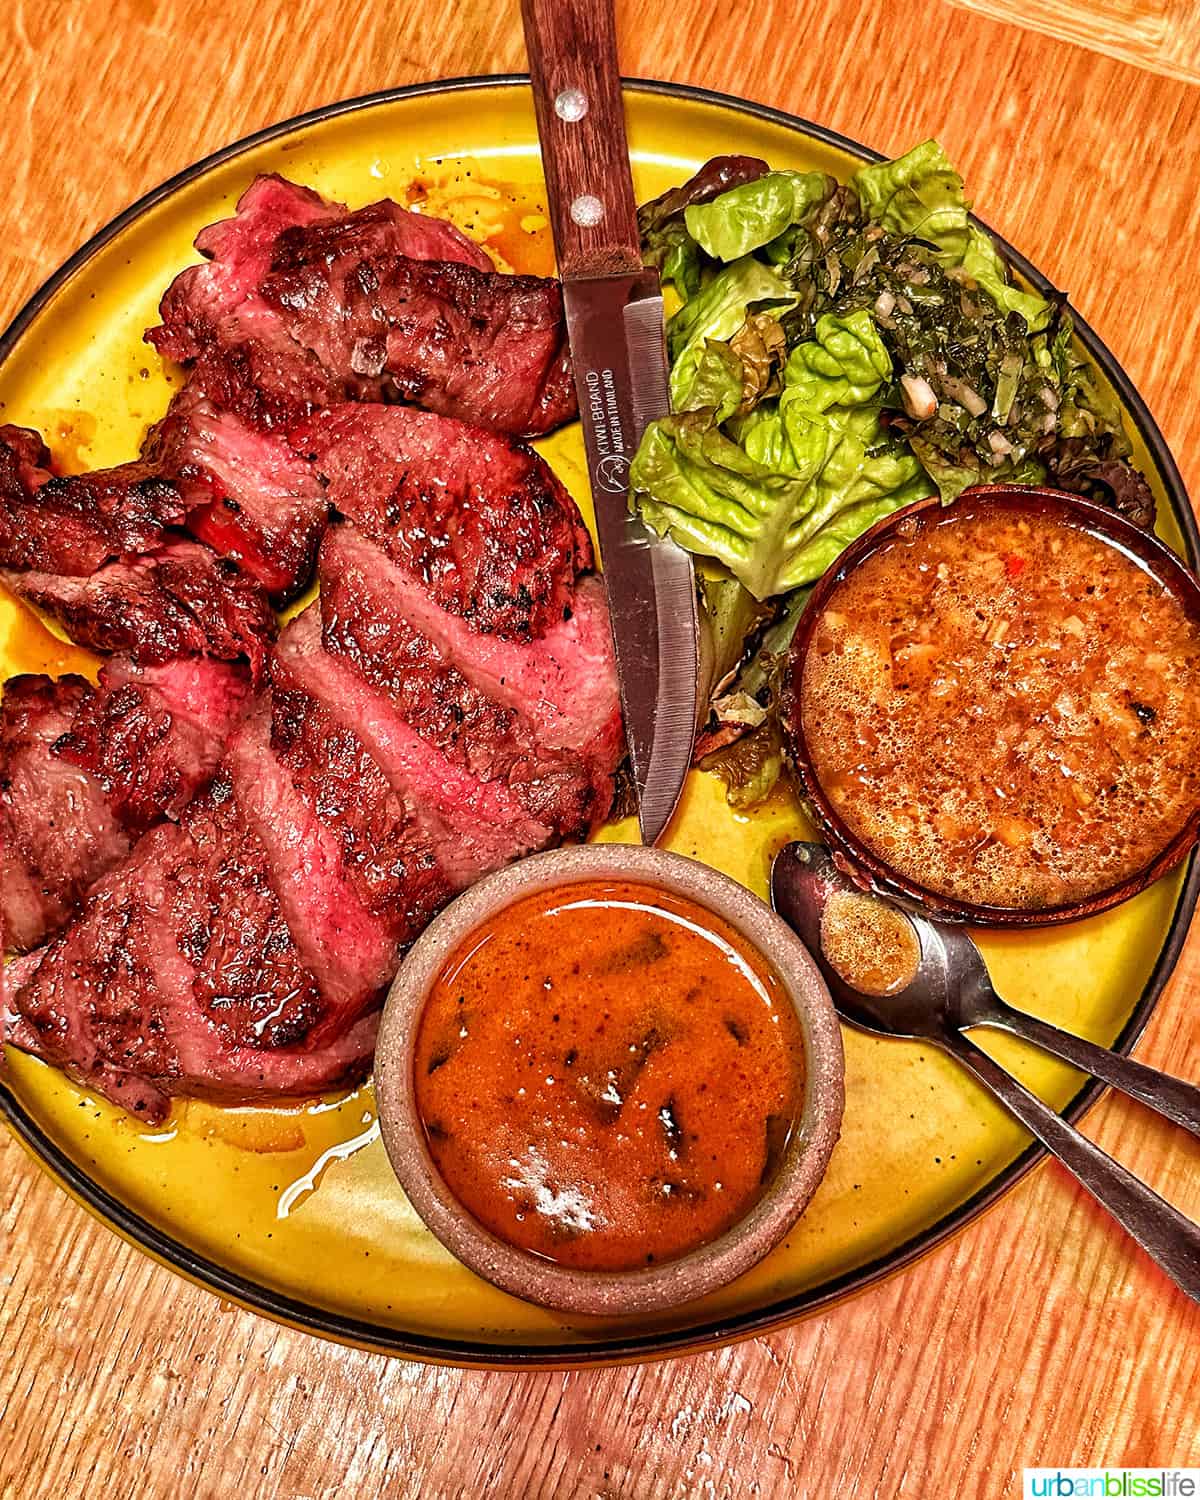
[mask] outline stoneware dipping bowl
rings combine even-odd
[[[461,895],[429,927],[408,954],[389,992],[377,1044],[375,1082],[382,1136],[392,1166],[413,1207],[442,1244],[473,1271],[509,1293],[564,1312],[611,1317],[657,1312],[705,1296],[748,1270],[784,1238],[819,1186],[839,1134],[844,1102],[844,1061],[840,1029],[828,990],[801,940],[757,897],[735,881],[690,859],[659,849],[614,844],[569,847],[530,857],[498,872]],[[677,1259],[652,1267],[612,1273],[570,1269],[501,1241],[473,1218],[445,1184],[432,1158],[415,1102],[413,1063],[416,1035],[426,997],[447,959],[474,929],[516,901],[544,890],[596,879],[635,880],[687,898],[727,921],[773,968],[796,1009],[804,1042],[805,1080],[802,1113],[771,1184],[745,1215],[718,1238]]]
[[[934,497],[914,503],[884,518],[850,544],[814,587],[793,637],[784,692],[783,718],[789,755],[812,813],[840,868],[862,885],[886,895],[916,902],[942,919],[963,920],[979,926],[1027,928],[1070,922],[1106,910],[1134,896],[1181,862],[1200,839],[1200,805],[1193,807],[1179,832],[1144,866],[1107,889],[1057,907],[1021,908],[974,904],[926,886],[900,873],[872,850],[842,819],[823,787],[815,767],[800,707],[805,659],[820,618],[847,576],[882,546],[899,536],[911,536],[929,520],[945,513],[940,498]],[[1080,496],[1041,487],[997,484],[973,487],[963,492],[962,499],[1024,514],[1051,516],[1113,545],[1141,562],[1176,599],[1193,620],[1200,621],[1200,582],[1176,553],[1153,533],[1138,526],[1110,508]]]

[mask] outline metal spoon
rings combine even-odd
[[[859,891],[859,887],[837,868],[828,850],[816,843],[792,843],[779,852],[772,869],[771,893],[773,908],[802,938],[821,970],[841,1016],[863,1029],[890,1036],[927,1039],[957,1059],[1084,1185],[1185,1293],[1200,1302],[1200,1228],[1056,1114],[962,1033],[967,1027],[986,1026],[1008,1030],[1098,1077],[1200,1136],[1200,1089],[1069,1034],[1010,1007],[995,993],[979,950],[961,926],[932,919],[919,910],[887,901],[908,919],[920,944],[920,958],[915,977],[894,995],[867,994],[847,983],[829,961],[822,946],[821,918],[828,900],[835,891]]]

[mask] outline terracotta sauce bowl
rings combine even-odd
[[[514,1295],[567,1313],[617,1317],[657,1312],[702,1297],[747,1271],[785,1237],[819,1185],[839,1134],[843,1107],[844,1062],[840,1030],[827,988],[801,941],[750,890],[706,866],[664,850],[622,845],[589,845],[556,850],[520,861],[467,890],[433,922],[407,955],[386,1002],[376,1053],[376,1089],[382,1135],[392,1167],[414,1208],[441,1243],[474,1272]],[[744,1214],[715,1238],[669,1261],[615,1272],[573,1268],[503,1241],[473,1218],[444,1181],[432,1156],[416,1101],[414,1054],[424,1004],[447,961],[492,915],[533,894],[598,880],[635,881],[696,904],[724,920],[769,965],[795,1009],[802,1036],[804,1073],[799,1114],[772,1179]]]
[[[892,867],[855,834],[835,809],[816,772],[801,710],[803,673],[818,623],[844,580],[882,546],[945,511],[940,499],[932,496],[891,514],[854,541],[814,587],[792,641],[784,693],[783,719],[788,752],[806,798],[825,839],[840,866],[865,887],[920,903],[940,916],[983,926],[1026,928],[1070,922],[1105,910],[1131,898],[1181,862],[1200,839],[1200,803],[1192,809],[1180,831],[1147,863],[1109,888],[1067,904],[1041,908],[1009,907],[975,904],[927,887]],[[1164,542],[1107,507],[1079,496],[1035,486],[995,485],[967,489],[959,500],[1058,518],[1111,543],[1143,562],[1193,620],[1200,622],[1200,581]]]

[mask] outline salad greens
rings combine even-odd
[[[1115,505],[1142,525],[1153,522],[1153,496],[1133,466],[1118,406],[1076,351],[1063,301],[1015,286],[991,238],[971,222],[961,180],[937,143],[930,140],[896,160],[866,166],[844,184],[820,172],[774,171],[753,158],[717,158],[686,184],[645,206],[639,215],[645,255],[682,300],[668,327],[672,414],[649,425],[632,468],[633,503],[650,526],[706,559],[761,607],[742,662],[719,682],[703,747],[720,759],[734,796],[755,799],[777,776],[781,750],[774,712],[778,671],[802,593],[855,537],[891,511],[929,494],[950,502],[967,486],[987,481],[1051,482]]]
[[[701,565],[701,594],[716,638],[715,685],[709,722],[698,741],[698,760],[703,769],[717,771],[726,782],[728,802],[738,809],[752,808],[772,793],[784,769],[783,745],[776,709],[792,637],[811,589],[797,589],[778,613],[763,610],[733,578]],[[730,645],[735,631],[743,631],[735,652]]]
[[[699,366],[709,346],[729,342],[746,323],[750,307],[774,307],[781,311],[795,306],[798,300],[779,272],[748,255],[734,261],[711,278],[701,291],[691,298],[672,319],[668,329],[668,355],[671,362],[670,393],[673,412],[694,408],[702,392],[693,394],[692,387]]]
[[[728,262],[772,244],[803,219],[810,209],[827,195],[827,179],[824,174],[776,171],[726,191],[717,200],[688,206],[683,213],[686,230],[706,255],[716,260]]]
[[[679,410],[650,426],[633,469],[642,516],[660,532],[668,532],[689,550],[719,559],[757,600],[783,594],[818,577],[852,539],[892,509],[929,492],[919,461],[903,439],[890,436],[882,424],[880,394],[892,364],[869,314],[862,309],[843,318],[828,313],[819,318],[813,339],[794,345],[781,370],[773,369],[766,338],[779,356],[786,344],[781,325],[763,317],[735,351],[732,338],[685,346],[673,369],[688,366]],[[747,348],[752,336],[761,347]]]

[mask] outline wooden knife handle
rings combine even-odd
[[[613,0],[522,0],[522,11],[559,273],[567,280],[640,271],[641,261],[617,57]]]

